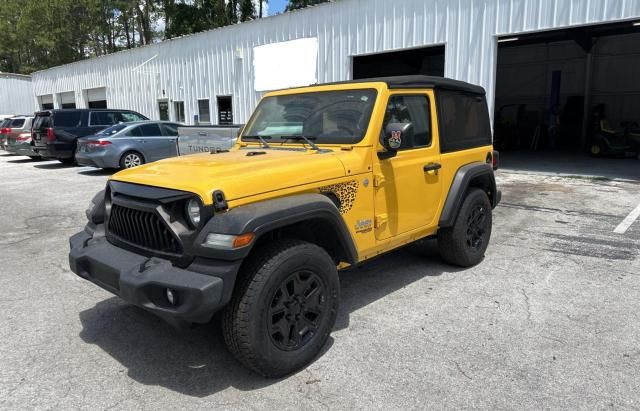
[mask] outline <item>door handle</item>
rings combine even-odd
[[[423,169],[425,173],[433,174],[437,175],[438,174],[438,170],[442,168],[442,165],[439,163],[430,163],[426,165],[425,165]]]

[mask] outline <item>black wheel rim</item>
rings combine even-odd
[[[297,350],[309,343],[317,333],[323,319],[326,314],[325,305],[325,286],[318,275],[309,270],[303,270],[294,273],[287,278],[274,293],[270,306],[268,316],[268,329],[271,340],[277,348],[287,351]]]
[[[486,231],[486,226],[487,214],[485,206],[481,204],[476,204],[471,210],[468,217],[466,242],[468,247],[473,250],[477,250],[481,248],[484,242]]]

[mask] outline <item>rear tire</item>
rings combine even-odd
[[[235,289],[233,299],[223,313],[223,333],[227,347],[243,365],[264,376],[274,378],[287,375],[305,367],[319,354],[325,344],[334,325],[338,309],[339,281],[335,262],[322,247],[296,240],[282,240],[265,246],[254,253],[242,270],[242,282]]]
[[[123,154],[121,158],[119,163],[120,169],[124,169],[136,167],[141,165],[145,163],[144,157],[139,152],[133,151],[128,151]]]
[[[438,248],[442,259],[451,264],[463,267],[469,267],[477,264],[482,261],[490,239],[492,227],[492,213],[491,204],[486,193],[479,189],[472,189],[467,193],[453,227],[440,229],[438,233]]]

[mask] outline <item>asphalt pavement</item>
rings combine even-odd
[[[502,204],[495,210],[493,236],[484,263],[465,271],[440,262],[433,242],[409,246],[341,274],[342,301],[337,323],[323,354],[305,370],[280,380],[264,379],[244,369],[227,353],[217,325],[179,331],[70,273],[67,260],[68,237],[81,229],[85,222],[84,212],[92,196],[102,188],[111,173],[83,167],[68,167],[53,161],[33,161],[0,153],[0,402],[0,409],[421,409],[481,408],[486,409],[640,409],[640,220],[632,224],[621,234],[613,231],[640,202],[640,181],[502,171],[496,177],[503,192]]]

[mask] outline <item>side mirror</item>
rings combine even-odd
[[[377,153],[380,159],[385,159],[394,157],[397,153],[398,149],[402,146],[403,139],[408,138],[411,133],[413,127],[412,123],[389,123],[387,126],[381,139],[381,143],[386,151]]]

